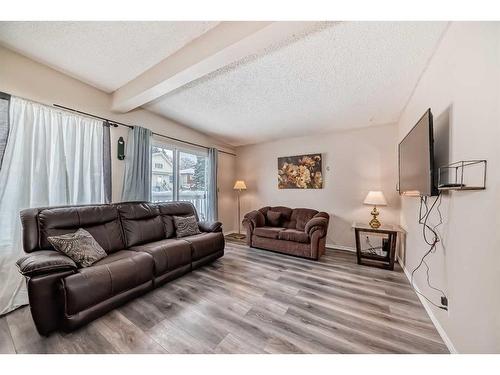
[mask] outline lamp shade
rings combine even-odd
[[[241,180],[237,180],[234,185],[233,189],[236,190],[246,190],[247,188],[245,182],[246,181]]]
[[[369,191],[363,203],[369,205],[379,206],[383,206],[387,205],[386,199],[381,191]]]

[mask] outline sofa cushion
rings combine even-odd
[[[261,227],[255,228],[253,233],[257,236],[262,237],[268,238],[277,239],[278,237],[279,232],[283,231],[285,228],[278,227],[274,227],[264,226],[266,227]]]
[[[224,237],[222,232],[214,232],[210,233],[203,233],[192,236],[181,238],[185,241],[191,245],[192,255],[192,262],[202,258],[212,254],[220,251],[224,249],[225,244]]]
[[[158,203],[157,206],[159,210],[164,227],[166,238],[170,238],[175,236],[175,228],[173,218],[173,216],[182,216],[182,217],[194,215],[198,222],[198,216],[195,208],[193,204],[189,202],[184,202],[180,201],[178,202],[166,202]]]
[[[309,243],[310,241],[308,234],[303,231],[299,231],[294,229],[288,229],[281,231],[278,235],[278,239],[303,243]]]
[[[149,243],[132,247],[130,250],[148,253],[153,257],[155,266],[155,276],[157,276],[180,267],[191,263],[191,248],[190,243],[182,240],[172,239],[165,239],[163,240]]]
[[[290,220],[291,225],[287,228],[296,229],[300,231],[305,231],[305,226],[309,220],[310,220],[319,212],[313,209],[301,208],[297,208],[293,210]]]
[[[266,249],[292,255],[304,257],[311,257],[311,244],[301,243],[302,242],[287,241],[276,239],[267,238],[253,235],[252,238],[252,247]]]
[[[276,206],[272,207],[269,207],[265,214],[267,219],[267,211],[279,212],[281,214],[280,219],[280,224],[282,227],[286,227],[285,223],[287,223],[290,219],[292,213],[292,209],[287,207],[281,206]],[[272,226],[268,220],[265,221],[267,226]]]
[[[157,241],[166,238],[163,224],[158,207],[153,204],[142,202],[131,202],[129,203],[123,203],[118,205],[118,209],[121,219],[127,247],[130,247],[153,241]]]
[[[40,249],[52,249],[53,247],[46,237],[76,232],[80,227],[89,232],[104,250],[109,254],[126,247],[123,237],[118,211],[115,206],[109,205],[97,205],[95,206],[86,206],[64,207],[44,209],[39,212],[40,240]]]
[[[177,216],[173,216],[174,223],[176,231],[176,237],[179,238],[195,235],[201,233],[200,228],[199,230],[198,223],[196,217],[194,215],[190,216],[183,217]]]
[[[165,238],[170,238],[175,237],[175,227],[174,223],[173,216],[167,215],[160,215],[163,225],[165,234]]]
[[[57,236],[50,236],[47,238],[56,250],[66,255],[74,261],[78,265],[81,267],[88,267],[99,260],[107,256],[106,252],[104,250],[97,242],[90,233],[81,228],[75,232]]]
[[[79,270],[74,274],[68,276],[62,280],[62,286],[65,302],[65,313],[68,315],[73,315],[109,298],[152,280],[153,276],[153,259],[148,253],[137,252],[126,250],[121,250],[110,255],[97,262],[92,267],[83,268]]]
[[[280,226],[280,223],[281,213],[277,211],[268,210],[267,213],[267,222],[268,222],[270,226],[276,227]]]
[[[161,215],[178,216],[189,216],[194,215],[198,221],[198,216],[196,210],[194,206],[191,202],[179,201],[174,202],[167,202],[157,203],[157,207],[158,207]]]

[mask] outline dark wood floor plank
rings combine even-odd
[[[431,323],[423,323],[410,317],[401,317],[398,315],[389,313],[382,311],[376,311],[372,309],[362,309],[358,307],[354,308],[348,303],[344,303],[335,298],[331,298],[325,297],[316,293],[302,292],[298,293],[299,298],[309,301],[313,301],[321,305],[334,308],[358,317],[365,319],[383,322],[389,326],[393,326],[404,330],[404,329],[412,331],[418,334],[425,334],[428,338],[433,339],[439,342],[440,338],[434,327]]]
[[[165,319],[147,331],[147,333],[169,353],[174,354],[207,354],[214,353],[212,349],[201,341],[191,335],[182,327],[167,319]]]
[[[407,347],[409,352],[419,352],[420,348],[434,352],[442,352],[447,349],[443,345],[418,335],[397,329],[394,327],[388,327],[385,323],[380,321],[370,320],[365,317],[357,316],[337,308],[335,305],[325,306],[318,302],[298,297],[292,300],[287,296],[276,294],[270,292],[270,297],[280,300],[284,303],[288,300],[288,303],[292,306],[309,312],[314,315],[324,319],[334,321],[347,327],[368,333],[376,337],[380,337],[397,342]]]
[[[114,310],[96,321],[96,327],[100,333],[104,336],[109,343],[121,353],[148,354],[159,354],[168,352],[164,348],[138,327],[123,316],[118,310]]]
[[[194,281],[193,278],[185,278],[182,282],[178,284],[182,285],[183,283],[210,291],[207,293],[213,293],[213,300],[217,302],[221,300],[221,296],[224,296],[250,307],[245,311],[245,315],[252,306],[257,305],[267,310],[280,314],[285,314],[288,308],[289,307],[276,301],[265,297],[265,295],[261,296],[260,295],[256,296],[251,293],[247,293],[244,291],[232,288],[228,285],[213,283],[213,279],[205,279],[202,275],[198,275]]]
[[[6,319],[0,319],[0,354],[12,354],[16,353],[11,333]]]
[[[211,299],[203,296],[203,292],[202,287],[188,288],[183,287],[178,284],[172,287],[175,291],[173,292],[184,297],[177,302],[188,310],[192,306],[193,300],[205,299],[204,313],[211,318],[210,326],[214,329],[226,330],[232,333],[235,337],[250,343],[257,347],[262,347],[268,340],[274,338],[267,331],[262,329],[258,324],[255,324],[245,318],[245,315],[239,314],[227,307],[225,303],[217,303],[216,301],[220,301],[223,295],[219,295],[216,300]],[[234,295],[230,298],[235,298]]]
[[[287,315],[297,319],[306,326],[313,325],[320,329],[332,332],[332,334],[342,335],[343,337],[356,343],[362,343],[364,347],[368,347],[369,348],[360,352],[385,353],[407,353],[399,344],[386,341],[368,334],[352,329],[352,327],[348,327],[338,324],[334,321],[321,318],[312,314],[305,310],[290,307],[287,312]]]
[[[446,353],[447,349],[408,282],[399,265],[392,271],[357,265],[354,253],[329,249],[319,262],[247,247],[245,244],[228,241],[224,257],[146,294],[71,333],[56,332],[47,337],[40,336],[36,331],[28,308],[22,308],[0,319],[0,352],[39,353]]]
[[[343,251],[334,251],[336,256],[329,261],[323,259],[328,256],[323,256],[320,261],[316,261],[270,252],[264,250],[251,248],[241,245],[233,245],[235,250],[242,250],[237,252],[232,253],[231,256],[238,256],[256,260],[260,263],[268,263],[275,266],[279,270],[285,269],[298,271],[305,270],[311,273],[326,272],[328,274],[333,271],[339,275],[341,274],[348,277],[355,277],[368,280],[407,286],[408,283],[399,265],[395,265],[395,272],[388,272],[383,269],[357,265],[353,260],[356,257],[354,253]],[[327,250],[328,255],[333,250]]]
[[[267,352],[262,348],[256,347],[252,345],[247,341],[241,339],[230,333],[221,342],[215,349],[215,353],[226,354],[239,354],[243,353],[250,354],[263,354]]]

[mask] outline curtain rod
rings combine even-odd
[[[71,108],[56,104],[53,104],[54,107],[60,108],[77,113],[102,120],[115,127],[122,126],[132,129],[134,128],[134,126],[119,122],[85,112],[81,111]],[[198,147],[203,147],[201,148],[209,149],[209,147],[199,144],[187,141],[155,132],[152,132],[152,134],[172,140],[183,143]],[[234,156],[236,156],[236,154],[222,150],[218,149],[219,152]]]
[[[123,123],[92,114],[82,111],[67,107],[57,104],[52,104],[52,106],[58,108],[77,113],[104,121],[110,126],[116,127],[121,126],[127,127],[133,130],[134,126]],[[168,136],[160,133],[152,132],[152,134],[182,143],[188,144],[194,146],[209,149],[209,147],[199,144]],[[10,100],[11,94],[4,92],[0,91],[0,95],[2,99]],[[229,152],[223,150],[217,149],[219,152],[233,156],[237,156],[236,154]],[[29,99],[25,99],[46,106],[50,106],[50,105]]]

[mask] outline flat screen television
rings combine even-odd
[[[413,196],[430,196],[437,195],[438,191],[435,183],[433,137],[433,116],[429,108],[399,144],[398,150],[399,160],[399,191],[400,195]]]

